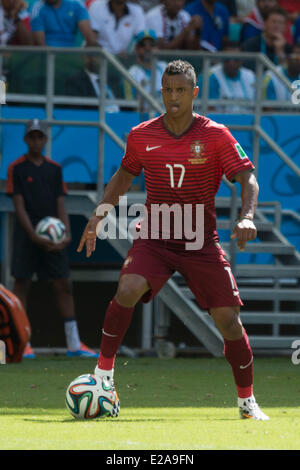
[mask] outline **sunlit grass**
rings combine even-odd
[[[95,450],[100,449],[112,450],[165,449],[185,450],[218,449],[300,449],[300,366],[293,366],[289,358],[255,359],[255,395],[263,410],[271,419],[267,423],[239,419],[236,403],[236,394],[230,368],[224,359],[186,359],[162,360],[151,358],[132,359],[118,358],[115,370],[115,380],[121,403],[121,413],[117,419],[110,418],[84,421],[75,420],[65,407],[64,396],[68,384],[78,375],[92,371],[94,367],[94,361],[87,359],[73,359],[61,357],[40,357],[34,360],[24,361],[20,364],[9,364],[0,367],[0,449]]]

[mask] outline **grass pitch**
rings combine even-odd
[[[179,358],[172,360],[163,360],[152,358],[129,359],[121,357],[117,359],[115,370],[115,381],[121,404],[121,413],[117,419],[106,418],[88,421],[76,421],[69,413],[64,402],[65,391],[69,383],[80,374],[93,372],[95,360],[48,356],[42,356],[32,360],[28,359],[19,364],[0,365],[0,449],[5,450],[191,450],[268,449],[300,449],[300,366],[294,366],[289,358],[256,358],[254,370],[255,384],[254,392],[257,400],[264,412],[270,416],[270,421],[260,422],[239,419],[236,403],[236,393],[230,367],[224,359],[206,358]]]

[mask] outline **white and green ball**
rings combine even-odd
[[[108,416],[113,416],[116,402],[118,398],[116,393],[109,382],[105,378],[96,376],[92,374],[86,374],[78,377],[71,382],[66,391],[66,405],[72,416],[78,419],[87,419],[102,418]]]
[[[37,234],[57,244],[61,242],[65,239],[66,235],[66,228],[64,224],[60,219],[53,217],[48,216],[39,221],[35,229]]]

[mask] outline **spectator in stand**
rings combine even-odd
[[[157,44],[159,49],[199,49],[199,44],[202,28],[202,18],[198,15],[191,17],[191,15],[183,9],[185,5],[185,0],[163,0],[161,5],[159,5],[150,10],[146,15],[146,24],[148,28],[153,29],[156,33],[158,40]]]
[[[246,40],[259,34],[263,31],[264,27],[264,21],[268,12],[278,6],[278,0],[256,0],[256,5],[245,19],[243,25],[240,36],[241,43],[245,42]],[[286,24],[285,37],[287,41],[291,44],[293,43],[291,28],[292,24],[287,15],[287,20]]]
[[[77,0],[40,0],[32,6],[32,19],[31,24],[33,32],[35,43],[40,46],[47,45],[57,47],[72,47],[76,45],[76,36],[79,29],[88,46],[97,46],[97,41],[95,35],[91,28],[88,13],[85,7],[80,4]]]
[[[300,43],[300,15],[295,23],[294,30],[294,41],[296,44]]]
[[[280,7],[284,9],[287,13],[288,14],[288,18],[291,22],[292,24],[297,20],[298,16],[300,13],[300,2],[296,0],[278,0],[279,4]]]
[[[223,4],[227,9],[229,13],[230,18],[238,16],[237,15],[237,4],[236,0],[218,0],[218,2]]]
[[[152,54],[153,49],[156,47],[157,41],[155,30],[146,30],[139,33],[134,39],[133,44],[136,54],[136,64],[132,65],[129,70],[130,75],[149,93],[151,93],[151,76]],[[157,98],[161,98],[161,80],[167,63],[163,61],[157,61],[156,70],[154,96]],[[136,89],[130,85],[128,81],[124,81],[124,95],[126,100],[135,99],[137,96]],[[141,96],[139,103],[139,112],[147,112],[149,109],[148,103],[144,101]]]
[[[100,61],[99,56],[87,52],[83,57],[83,68],[77,73],[67,78],[65,86],[65,95],[76,97],[100,97],[100,83],[99,79]],[[110,113],[119,112],[119,107],[115,104],[106,103],[106,112]],[[106,97],[109,99],[115,99],[114,95],[107,83],[106,92]],[[78,108],[78,104],[74,106]],[[79,107],[83,109],[83,106]]]
[[[145,12],[146,12],[153,8],[160,3],[161,3],[161,0],[129,0],[133,3],[135,3],[141,6]]]
[[[0,45],[29,45],[33,44],[33,40],[30,25],[30,19],[29,14],[26,9],[26,3],[21,0],[2,0],[0,3]]]
[[[66,211],[64,199],[66,188],[62,176],[62,170],[59,164],[43,155],[43,149],[47,140],[47,124],[37,118],[27,122],[24,139],[27,146],[27,152],[9,165],[6,186],[6,192],[12,199],[15,211],[14,241],[12,259],[12,274],[15,280],[13,288],[15,295],[19,298],[25,309],[27,308],[27,296],[33,275],[36,273],[39,280],[44,281],[52,281],[57,303],[58,310],[64,320],[64,326],[68,356],[76,356],[95,357],[95,352],[83,345],[79,336],[72,291],[72,283],[70,278],[68,254],[66,248],[71,240],[69,218]],[[67,231],[65,239],[57,244],[37,234],[35,228],[38,222],[46,216],[58,217],[65,224]],[[29,344],[23,354],[28,357],[34,357],[34,353]]]
[[[219,50],[221,50],[228,38],[229,34],[229,13],[227,8],[222,4],[215,1],[217,0],[194,0],[193,2],[188,4],[185,8],[192,16],[199,15],[203,18],[203,25],[200,44],[202,48],[213,52]]]
[[[269,11],[273,9],[277,6],[277,0],[256,0],[256,4],[248,16],[244,20],[240,36],[240,42],[243,43],[248,39],[252,37],[257,36],[263,31],[264,27],[264,21]]]
[[[236,0],[237,13],[237,17],[241,20],[243,21],[245,17],[249,15],[251,11],[255,6],[255,4],[256,0]]]
[[[96,32],[98,44],[112,54],[126,54],[130,43],[135,35],[145,29],[145,14],[141,6],[132,3],[125,0],[94,0],[89,7],[90,18],[92,29]]]
[[[267,56],[275,65],[279,65],[285,61],[287,56],[291,53],[292,47],[286,40],[284,34],[286,28],[287,16],[285,11],[278,7],[268,12],[264,21],[264,31],[258,35],[250,38],[242,44],[242,51],[247,52],[261,52],[267,55]],[[247,66],[254,69],[254,65],[252,61],[247,62]]]
[[[276,100],[287,101],[291,102],[291,93],[278,77],[271,71],[267,71],[265,76],[264,87],[264,95],[267,100]],[[278,67],[278,69],[291,83],[296,80],[300,80],[300,43],[292,46],[292,50],[287,59],[287,63]]]
[[[255,75],[253,71],[242,66],[242,61],[233,57],[224,60],[220,63],[213,66],[210,71],[209,84],[209,99],[234,99],[247,100],[253,102],[255,97]],[[251,111],[252,108],[241,104],[231,105],[225,105],[215,106],[211,111],[226,113],[237,112],[239,113],[244,112]],[[224,52],[237,53],[241,51],[238,43],[229,41],[223,49]],[[198,80],[199,89],[202,90],[202,76]]]
[[[90,5],[96,0],[86,0],[84,3],[86,8],[89,9]],[[101,0],[103,2],[107,0]]]

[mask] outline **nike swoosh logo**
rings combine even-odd
[[[251,365],[253,361],[253,355],[252,357],[248,364],[244,366],[242,365],[241,364],[240,369],[245,369]]]
[[[151,146],[147,145],[146,150],[146,151],[150,151],[161,147],[161,145],[157,146],[149,147]]]
[[[118,335],[114,335],[106,333],[104,330],[105,329],[102,329],[102,333],[107,336],[114,338],[114,337],[118,337]]]

